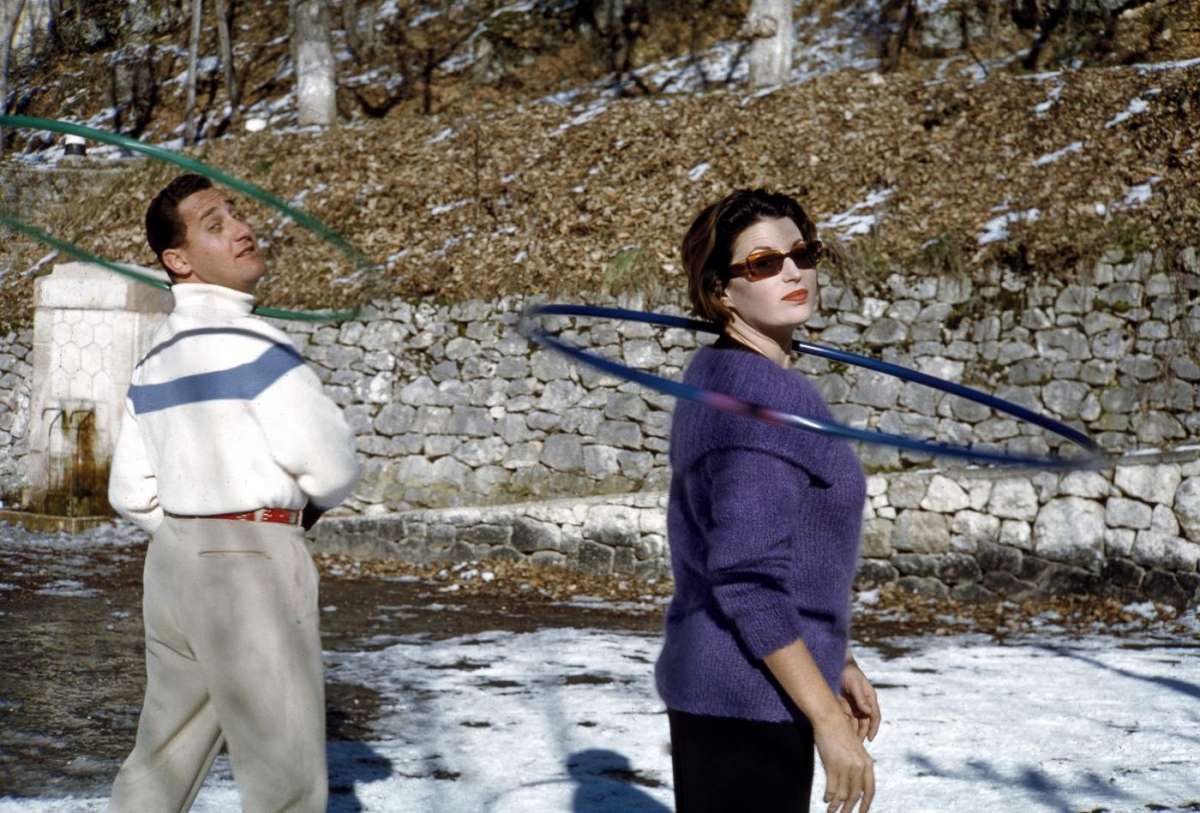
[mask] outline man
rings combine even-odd
[[[115,780],[109,810],[113,813],[162,813],[188,810],[221,746],[227,746],[245,811],[325,811],[327,795],[323,689],[316,571],[303,540],[303,531],[350,493],[359,475],[353,434],[285,333],[251,315],[254,287],[267,271],[251,230],[238,217],[226,196],[200,175],[184,175],[171,182],[153,201],[146,215],[147,240],[172,279],[175,307],[134,372],[111,470],[109,499],[115,509],[153,534],[145,562],[143,612],[146,638],[147,688],[135,746]]]

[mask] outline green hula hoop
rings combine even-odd
[[[335,246],[353,262],[356,269],[371,267],[364,255],[344,238],[317,218],[293,207],[253,183],[234,177],[195,159],[119,134],[95,129],[69,122],[14,115],[0,115],[0,126],[44,130],[82,137],[135,151],[162,162],[173,164],[206,177],[275,209],[305,228]],[[158,288],[169,289],[170,284],[99,257],[75,245],[54,237],[0,211],[0,223],[24,235],[84,261],[94,263],[124,276]],[[253,310],[257,315],[274,318],[317,322],[346,320],[356,318],[361,310],[337,311],[299,311],[257,306]]]

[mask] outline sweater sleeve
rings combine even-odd
[[[707,531],[706,563],[717,605],[732,622],[751,654],[760,659],[801,637],[800,615],[789,588],[793,557],[791,548],[796,534],[796,506],[802,481],[794,467],[781,458],[763,451],[725,448],[706,455],[703,462],[709,483],[711,527]]]
[[[108,493],[110,503],[116,512],[153,535],[162,521],[164,515],[158,499],[157,478],[148,458],[138,423],[130,404],[126,399],[120,428],[110,470]]]
[[[307,364],[300,363],[266,388],[252,402],[256,419],[264,434],[271,455],[280,466],[295,478],[299,487],[317,508],[328,511],[352,493],[359,475],[355,438],[338,407],[324,392],[320,381]]]

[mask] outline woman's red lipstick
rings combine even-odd
[[[807,289],[799,289],[786,295],[783,299],[787,301],[793,301],[802,304],[807,301],[809,293]]]

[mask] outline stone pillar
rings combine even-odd
[[[36,282],[33,354],[33,379],[24,506],[34,512],[80,516],[111,513],[107,501],[108,472],[120,424],[124,400],[135,364],[146,353],[152,333],[174,306],[171,294],[91,264],[70,263],[55,266],[52,273]],[[146,269],[136,269],[164,279],[166,274]]]

